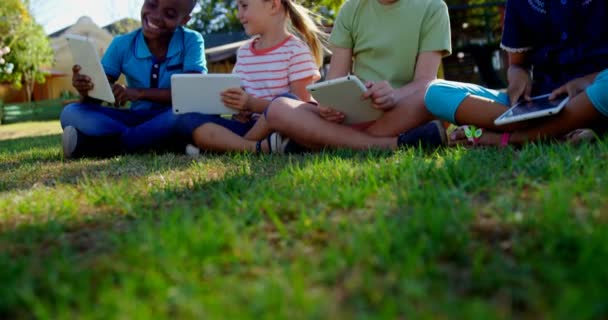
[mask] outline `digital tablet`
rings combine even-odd
[[[87,93],[90,97],[111,103],[115,103],[115,99],[109,81],[101,64],[99,55],[95,46],[88,38],[77,35],[70,34],[66,36],[74,62],[81,67],[80,73],[89,77],[90,77],[94,87]]]
[[[318,103],[321,105],[344,113],[345,117],[344,124],[351,124],[362,123],[376,120],[382,116],[383,112],[372,107],[372,103],[370,99],[362,100],[361,97],[367,90],[363,83],[354,75],[344,77],[321,82],[307,86],[307,89]]]
[[[193,112],[207,114],[237,114],[238,110],[226,107],[222,101],[220,93],[230,88],[238,88],[242,86],[239,75],[229,74],[176,74],[171,77],[171,90],[173,110],[174,114],[181,114]]]
[[[516,122],[557,114],[564,108],[569,100],[568,96],[559,97],[554,100],[549,100],[550,93],[545,95],[537,96],[532,98],[531,101],[521,101],[509,109],[493,122],[497,125],[501,125]]]

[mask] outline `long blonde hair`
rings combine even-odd
[[[318,25],[313,18],[316,15],[308,9],[297,3],[293,0],[281,0],[281,2],[284,6],[286,8],[287,14],[290,20],[290,30],[300,36],[304,42],[306,42],[310,48],[316,63],[319,67],[323,65],[324,54],[325,48],[324,43],[327,39],[327,35]]]

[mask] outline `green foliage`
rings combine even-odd
[[[109,32],[114,36],[125,34],[130,32],[140,27],[141,27],[141,22],[138,20],[130,18],[125,18],[111,24],[111,25],[104,27]]]
[[[194,13],[188,26],[205,34],[240,30],[242,29],[237,16],[237,0],[230,0],[226,1],[222,0],[198,0],[199,4],[200,10]]]
[[[225,1],[223,0],[199,0],[199,4],[200,10],[195,13],[189,25],[188,26],[205,34],[219,32],[224,32],[242,30],[237,14],[237,0],[231,0]],[[318,14],[325,19],[327,23],[331,23],[335,17],[339,8],[344,0],[323,0],[319,1],[311,0],[297,2]]]
[[[3,5],[0,10],[0,30],[3,34],[0,38],[0,47],[7,46],[11,49],[10,53],[4,56],[6,63],[14,65],[12,72],[4,72],[0,73],[0,82],[9,82],[19,88],[25,83],[29,99],[34,82],[44,82],[45,73],[42,68],[51,64],[53,60],[53,52],[43,28],[32,19],[23,3],[18,0],[3,0]]]

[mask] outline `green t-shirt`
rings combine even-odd
[[[440,51],[445,55],[451,54],[451,41],[449,17],[446,4],[441,0],[399,0],[394,3],[386,5],[382,4],[377,0],[347,0],[339,12],[329,41],[332,45],[342,48],[349,48],[353,50],[354,64],[353,73],[365,81],[388,81],[395,88],[401,87],[412,81],[414,77],[416,60],[419,52]]]

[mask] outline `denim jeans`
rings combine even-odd
[[[128,110],[105,107],[92,103],[74,103],[65,107],[60,117],[62,128],[72,126],[85,135],[93,137],[119,137],[120,145],[116,148],[126,152],[134,152],[161,147],[166,147],[168,143],[177,142],[178,137],[175,129],[177,116],[173,114],[170,107],[150,110]]]

